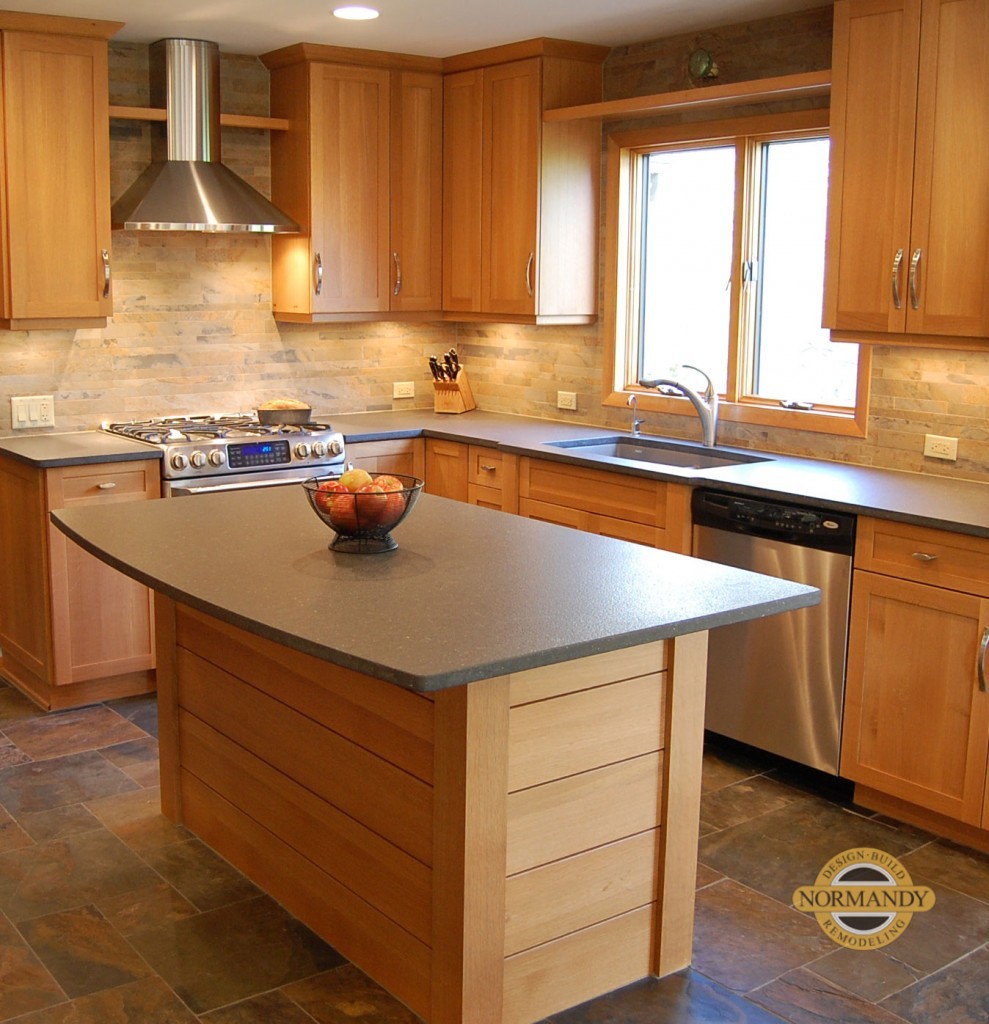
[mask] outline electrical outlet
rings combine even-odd
[[[11,416],[13,429],[20,429],[40,427],[53,427],[55,423],[54,418],[54,406],[53,395],[36,395],[34,396],[11,396]]]
[[[923,456],[952,461],[957,460],[957,454],[958,438],[928,434],[925,437]]]
[[[577,394],[573,392],[561,391],[557,391],[557,409],[577,411]]]
[[[402,382],[393,382],[393,398],[413,398],[415,395],[415,386],[414,381],[406,381]]]

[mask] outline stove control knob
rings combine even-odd
[[[326,453],[326,445],[321,441],[315,441],[312,446],[312,453],[315,458],[322,458]]]
[[[300,459],[305,459],[309,457],[310,453],[310,446],[305,443],[300,443],[295,446],[295,455]]]
[[[222,466],[226,461],[226,459],[224,451],[220,449],[214,449],[209,453],[208,460],[211,466],[216,467]]]
[[[171,456],[170,463],[173,469],[180,471],[184,470],[188,465],[188,459],[184,454],[176,453]]]
[[[190,454],[189,461],[193,467],[199,469],[204,467],[207,463],[207,456],[201,451],[196,450]]]
[[[329,443],[328,448],[331,455],[339,455],[343,453],[343,445],[340,440],[334,439]]]

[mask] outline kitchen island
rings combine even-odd
[[[651,974],[666,975],[690,961],[699,801],[707,629],[812,604],[818,593],[807,587],[424,495],[395,535],[399,550],[383,555],[344,555],[326,549],[332,535],[312,514],[299,487],[278,487],[230,494],[53,512],[54,523],[94,555],[155,590],[163,811],[192,830],[428,1022],[525,1023]]]

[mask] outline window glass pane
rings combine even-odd
[[[763,216],[753,393],[759,397],[852,407],[855,402],[858,352],[857,345],[832,343],[821,326],[825,241],[829,139],[821,138],[769,143],[763,147]]]
[[[682,363],[694,364],[709,374],[719,392],[727,387],[730,298],[735,188],[735,147],[652,152],[644,161],[643,236],[640,325],[640,377],[647,380],[670,375]]]

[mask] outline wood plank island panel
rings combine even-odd
[[[706,632],[457,686],[425,696],[283,647],[157,594],[159,637],[171,649],[162,655],[162,762],[172,779],[163,781],[166,809],[430,1024],[526,1024],[654,972],[658,963],[673,971],[689,960],[693,880],[677,850],[696,841],[696,809],[669,820],[669,772],[677,769],[666,749],[681,715],[691,732],[675,749],[698,764],[685,774],[697,805],[703,720],[682,715],[683,691],[694,689],[688,706],[703,698],[702,661]],[[688,903],[686,934],[666,935],[666,902],[679,922]]]

